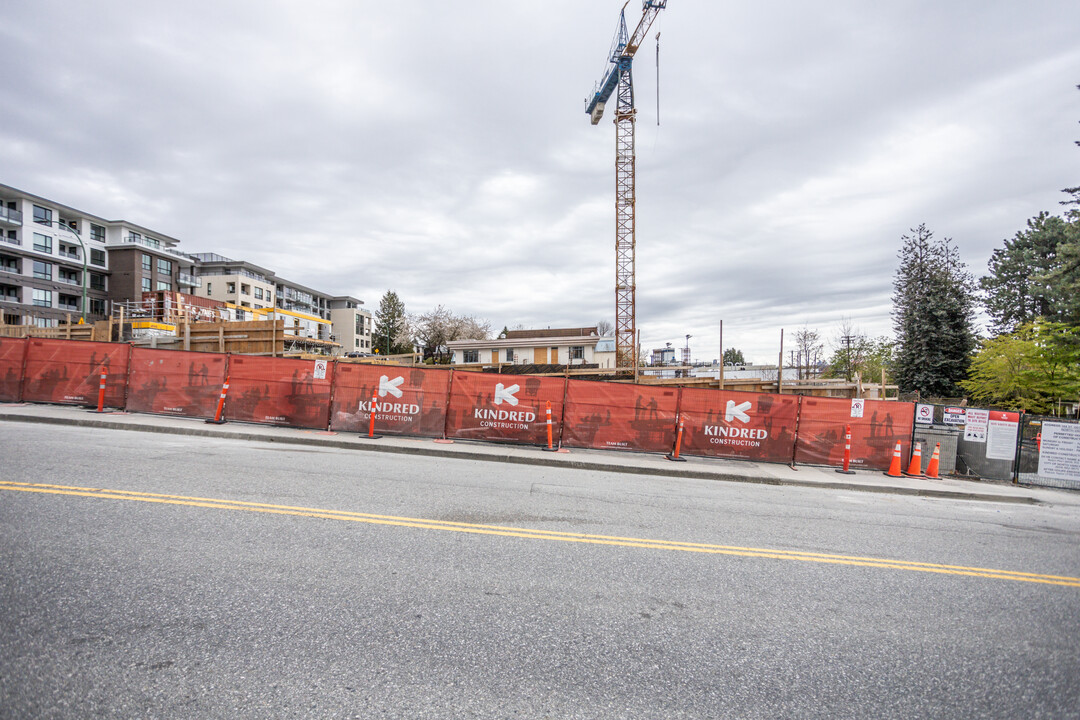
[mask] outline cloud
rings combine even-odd
[[[493,326],[579,326],[614,317],[614,132],[610,113],[594,128],[584,114],[584,100],[599,79],[621,2],[474,3],[220,2],[66,3],[59,0],[11,0],[0,28],[0,61],[9,70],[1,87],[0,143],[6,154],[0,181],[104,217],[127,219],[181,240],[184,249],[246,259],[313,288],[361,297],[373,309],[386,289],[395,289],[413,312],[441,305],[490,320]],[[1050,0],[978,6],[910,0],[881,6],[849,0],[818,7],[791,1],[735,5],[682,0],[661,13],[634,63],[637,116],[637,308],[644,345],[678,344],[690,333],[695,357],[717,356],[721,318],[726,342],[763,361],[776,356],[780,328],[818,327],[826,338],[844,317],[872,335],[890,333],[890,289],[902,233],[924,221],[938,236],[953,237],[972,270],[981,272],[991,251],[1042,209],[1056,211],[1059,188],[1077,185],[1075,147],[1080,98],[1074,89],[1080,58],[1073,35],[1078,11]],[[654,33],[661,31],[658,71]]]

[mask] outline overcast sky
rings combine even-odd
[[[105,1],[6,0],[0,32],[0,182],[111,219],[125,219],[182,240],[180,249],[246,259],[320,291],[358,296],[374,311],[387,288],[397,291],[411,313],[444,306],[489,320],[493,328],[581,326],[614,319],[614,130],[611,111],[593,127],[583,109],[601,75],[622,4],[617,0],[411,0]],[[952,237],[975,275],[984,274],[990,253],[1041,210],[1059,213],[1062,188],[1080,185],[1080,4],[1069,0],[834,2],[671,0],[637,54],[637,321],[646,348],[690,342],[695,360],[719,355],[719,321],[724,322],[724,343],[761,362],[776,362],[781,327],[788,341],[804,325],[832,340],[843,317],[868,335],[891,334],[891,286],[901,236],[922,222],[938,237]],[[626,21],[636,26],[642,3],[630,0]],[[656,32],[661,34],[657,126]]]

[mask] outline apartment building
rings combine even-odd
[[[227,303],[236,320],[284,319],[287,332],[331,346],[340,343],[342,352],[371,351],[372,314],[362,308],[363,302],[350,296],[334,296],[279,277],[275,272],[246,261],[238,261],[213,253],[188,254],[179,250],[178,239],[125,220],[110,220],[0,183],[0,320],[3,324],[53,326],[68,319],[91,322],[109,317],[114,303],[141,303],[145,293],[177,292]]]
[[[196,261],[194,271],[201,283],[190,294],[236,305],[238,309],[237,319],[254,319],[253,311],[275,308],[276,286],[276,277],[273,271],[248,262],[235,260],[213,253],[196,253],[189,256]]]
[[[339,296],[330,299],[329,308],[330,319],[333,329],[333,337],[341,346],[344,353],[372,353],[372,346],[373,318],[372,313],[362,307],[364,301],[348,296]]]
[[[49,327],[67,319],[92,321],[106,317],[109,285],[109,273],[106,237],[113,223],[104,219],[0,183],[0,313],[4,324]]]

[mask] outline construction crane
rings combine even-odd
[[[616,127],[616,306],[615,334],[617,371],[633,371],[637,365],[636,330],[635,229],[635,111],[632,75],[633,57],[659,12],[666,7],[667,0],[643,0],[642,17],[632,34],[628,33],[625,16],[626,2],[621,10],[619,24],[609,56],[609,66],[595,93],[585,109],[593,125],[598,125],[610,96],[618,89],[614,123]]]

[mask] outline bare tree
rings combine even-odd
[[[614,331],[614,325],[609,321],[605,319],[597,320],[596,326],[597,332],[599,336],[604,337],[612,335]]]
[[[804,328],[796,332],[795,339],[796,350],[798,357],[796,364],[798,369],[798,375],[800,379],[810,376],[810,369],[815,366],[821,361],[824,345],[817,330],[812,330],[805,326]],[[806,370],[805,375],[803,370],[804,366]]]
[[[471,316],[457,315],[440,305],[429,312],[410,318],[410,324],[413,329],[417,344],[422,347],[426,357],[432,357],[441,362],[448,354],[447,343],[456,340],[484,340],[490,337],[491,329],[488,321]]]

